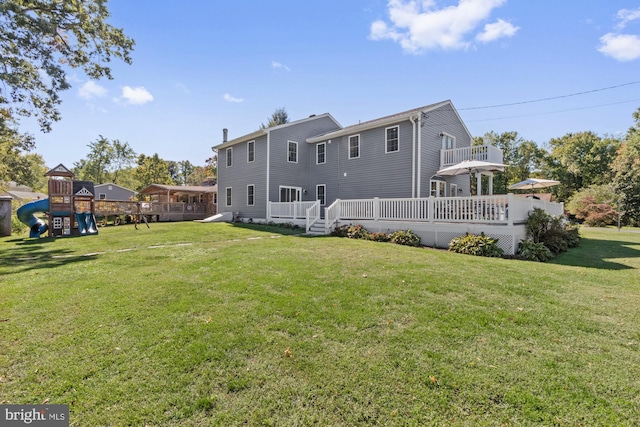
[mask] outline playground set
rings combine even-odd
[[[94,203],[95,195],[93,181],[73,181],[74,174],[61,164],[44,174],[48,177],[48,199],[35,200],[20,207],[17,212],[18,219],[30,228],[30,237],[35,238],[41,237],[43,233],[48,232],[48,237],[77,236],[98,234],[95,217]],[[35,213],[43,213],[49,218],[46,222],[36,216]]]

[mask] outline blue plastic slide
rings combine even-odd
[[[18,219],[30,228],[30,237],[35,238],[39,238],[42,234],[48,230],[48,225],[43,221],[35,216],[34,214],[40,212],[48,212],[50,206],[49,199],[42,199],[26,203],[17,210],[17,215]]]

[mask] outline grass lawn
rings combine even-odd
[[[582,245],[548,263],[479,258],[435,250],[337,238],[292,236],[277,228],[190,223],[152,223],[151,228],[127,226],[101,228],[99,236],[33,240],[17,236],[0,239],[0,403],[69,403],[71,425],[202,426],[216,425],[339,426],[367,425],[518,426],[619,426],[640,424],[640,233],[584,228]]]

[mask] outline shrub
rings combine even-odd
[[[350,226],[348,225],[341,225],[343,226],[338,226],[331,232],[331,236],[340,237],[347,237],[347,233]]]
[[[576,218],[583,220],[585,224],[595,227],[603,227],[611,224],[615,224],[618,214],[615,208],[608,203],[598,203],[593,196],[586,196],[580,200],[575,209],[575,214]]]
[[[11,210],[11,229],[13,234],[20,234],[24,233],[28,231],[28,227],[17,218],[17,209],[21,206],[20,202],[14,199],[10,202],[12,203]]]
[[[391,237],[387,234],[382,232],[374,232],[369,235],[369,240],[375,241],[378,242],[389,242],[391,241]]]
[[[545,244],[540,242],[535,242],[530,239],[521,241],[519,249],[519,257],[526,260],[532,261],[536,261],[545,262],[553,258],[553,254]]]
[[[404,231],[400,230],[392,233],[389,237],[391,242],[397,244],[416,247],[420,246],[421,241],[419,236],[418,236],[410,230]]]
[[[579,243],[579,236],[578,229],[568,224],[563,218],[558,216],[554,217],[541,209],[535,208],[529,215],[526,224],[527,238],[536,243],[542,243],[551,251],[554,256],[565,251],[570,247],[576,247]]]
[[[501,257],[503,254],[503,250],[497,246],[498,239],[493,239],[481,233],[480,235],[475,235],[467,233],[467,235],[453,238],[449,244],[449,251],[464,254],[489,257]]]
[[[348,238],[357,239],[367,239],[369,235],[368,230],[367,232],[366,228],[361,225],[353,225],[348,228],[346,233]]]

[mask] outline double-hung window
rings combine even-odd
[[[399,151],[399,126],[390,127],[385,130],[386,134],[385,142],[386,140],[385,151],[386,153],[395,152]]]
[[[232,187],[226,187],[226,206],[232,206]]]
[[[326,162],[326,144],[327,143],[323,142],[316,145],[316,164],[325,164]]]
[[[234,148],[230,147],[226,149],[226,165],[227,167],[231,167],[233,162],[233,149]]]
[[[249,141],[247,144],[247,162],[254,162],[255,160],[255,141]]]
[[[247,206],[254,206],[254,198],[255,186],[252,184],[247,186]]]
[[[455,148],[455,137],[445,133],[441,133],[442,141],[442,149],[445,150],[450,150]]]
[[[348,138],[349,144],[349,154],[348,158],[351,159],[359,158],[360,156],[360,135],[353,135]]]
[[[288,141],[287,161],[293,163],[297,163],[298,161],[298,143],[293,141]]]

